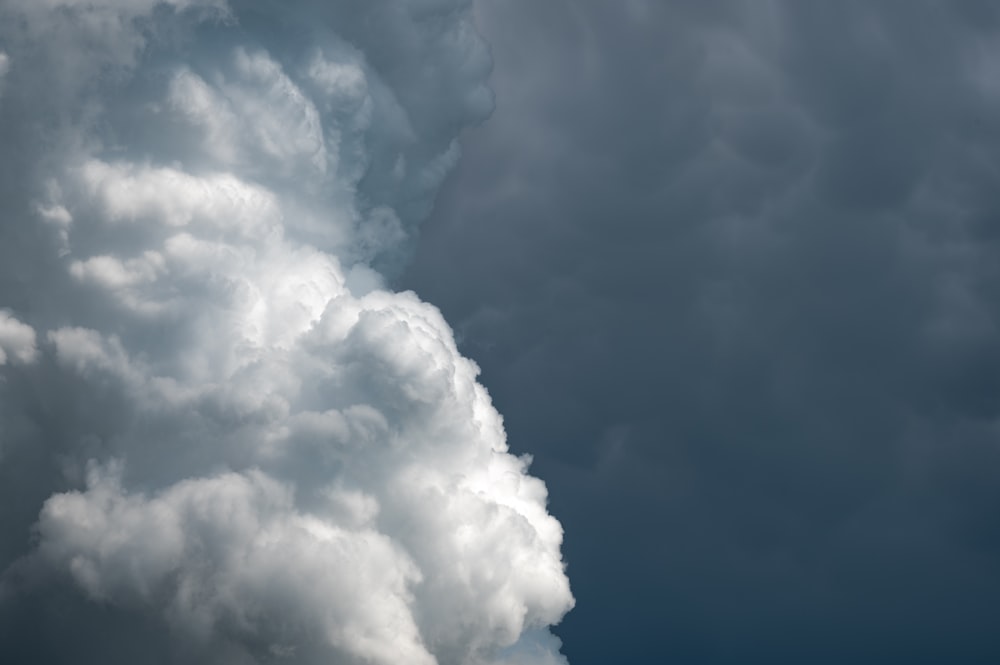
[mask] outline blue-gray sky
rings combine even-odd
[[[497,109],[488,122],[466,134],[460,165],[441,194],[404,283],[441,307],[467,353],[479,363],[516,449],[534,453],[534,470],[549,484],[552,510],[567,530],[564,552],[578,604],[557,630],[571,663],[992,663],[1000,659],[995,619],[1000,593],[1000,244],[1000,7],[978,1],[504,1],[479,3],[479,23],[494,52]]]

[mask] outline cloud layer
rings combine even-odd
[[[445,188],[407,281],[441,307],[482,371],[516,444],[531,450],[562,522],[578,605],[558,630],[573,663],[668,661],[684,663],[990,663],[1000,659],[991,617],[1000,595],[1000,534],[995,517],[1000,500],[1000,303],[998,281],[1000,7],[987,1],[632,0],[507,1],[481,4],[479,21],[496,55],[497,113],[470,136],[456,178]]]
[[[502,421],[438,311],[413,294],[387,291],[383,275],[398,270],[445,174],[457,158],[456,132],[488,114],[493,98],[483,82],[491,63],[462,2],[160,2],[10,1],[0,9],[1,135],[11,152],[1,168],[0,309],[0,525],[6,538],[0,552],[0,645],[25,659],[130,658],[141,634],[162,662],[562,663],[557,641],[544,631],[573,605],[560,554],[562,527],[546,510],[546,487],[527,473],[529,459],[508,454]],[[47,638],[68,622],[78,627],[57,644]]]

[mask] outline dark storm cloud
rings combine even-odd
[[[516,439],[538,453],[536,467],[553,486],[553,510],[567,525],[567,554],[579,602],[560,630],[571,662],[858,662],[992,662],[1000,653],[990,618],[999,596],[1000,422],[1000,243],[1000,11],[988,2],[512,2],[481,4],[479,20],[495,52],[498,110],[484,128],[471,134],[461,167],[445,191],[407,282],[441,306],[480,365]]]

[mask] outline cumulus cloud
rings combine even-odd
[[[37,351],[35,330],[30,326],[23,323],[6,311],[0,310],[0,366],[8,362],[29,363],[36,359]]]
[[[488,56],[470,21],[467,2],[290,3],[189,1],[24,2],[0,9],[0,44],[11,57],[0,123],[22,165],[5,171],[0,276],[0,394],[1,475],[34,478],[30,498],[22,483],[0,484],[3,501],[29,507],[0,511],[0,526],[11,539],[0,551],[0,619],[68,594],[108,610],[107,627],[140,616],[161,639],[185,645],[171,657],[178,662],[511,663],[565,662],[548,630],[573,604],[561,557],[562,527],[546,510],[546,486],[527,472],[530,459],[509,454],[502,421],[438,310],[409,292],[390,292],[382,275],[400,265],[444,175],[457,158],[456,133],[489,113]],[[4,651],[32,655],[56,648],[55,660],[98,651],[94,634],[48,646],[39,638],[54,615],[40,608],[32,632],[0,632]]]

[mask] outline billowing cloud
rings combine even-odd
[[[438,310],[412,293],[387,291],[383,274],[399,267],[440,182],[457,157],[456,133],[489,113],[492,99],[484,83],[490,60],[470,21],[467,2],[230,2],[22,1],[0,8],[0,47],[10,55],[0,125],[19,166],[4,165],[0,197],[0,366],[0,481],[4,508],[0,521],[7,542],[0,550],[0,619],[31,615],[32,630],[0,629],[2,651],[57,662],[88,653],[125,659],[134,643],[102,634],[138,617],[158,641],[173,644],[164,662],[297,662],[485,664],[565,662],[548,630],[573,604],[561,557],[562,527],[546,510],[546,488],[528,473],[529,459],[509,454],[502,421]],[[83,612],[104,607],[105,627],[53,645],[44,639],[67,596]]]

